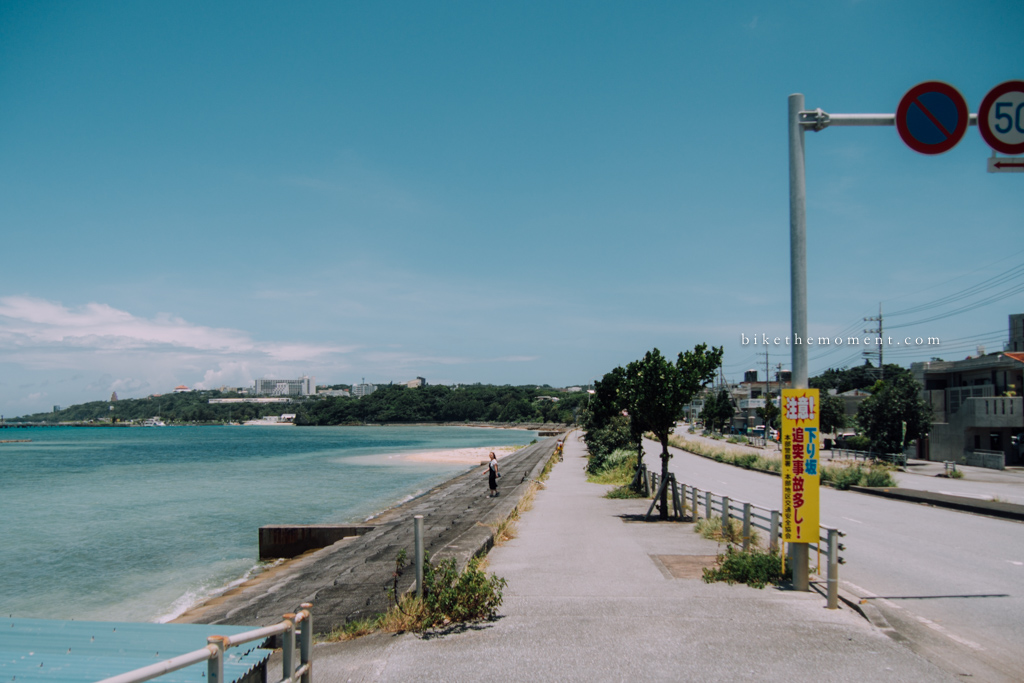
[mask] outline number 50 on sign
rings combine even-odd
[[[817,543],[819,536],[819,486],[820,476],[819,453],[821,441],[819,427],[819,391],[815,389],[785,389],[782,393],[782,446],[783,462],[782,467],[783,489],[783,541],[795,543]]]

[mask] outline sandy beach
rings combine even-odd
[[[445,450],[432,450],[397,454],[391,457],[406,461],[430,463],[459,464],[485,464],[489,458],[489,453],[494,452],[498,460],[516,451],[517,447],[507,446],[500,447],[480,447]]]

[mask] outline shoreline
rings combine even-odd
[[[312,561],[311,556],[323,549],[314,549],[292,558],[284,558],[268,562],[258,562],[240,577],[231,581],[204,597],[198,597],[195,601],[173,616],[169,612],[154,618],[163,623],[194,623],[206,613],[234,597],[284,573],[298,568]],[[526,444],[515,446],[490,446],[398,452],[354,457],[394,463],[409,462],[432,465],[470,465],[469,470],[487,463],[489,453],[493,451],[499,461],[533,445]],[[434,486],[402,497],[364,519],[364,523],[379,520],[402,507],[465,475],[467,471],[460,471]],[[353,538],[342,539],[339,543],[350,542]],[[469,426],[465,425],[442,425],[447,426]]]
[[[487,551],[493,542],[494,526],[512,514],[521,497],[551,458],[556,439],[548,438],[514,452],[515,456],[507,461],[505,472],[507,480],[500,497],[489,497],[480,466],[475,466],[376,516],[371,530],[283,562],[225,593],[195,606],[175,619],[175,623],[188,623],[269,625],[302,602],[315,602],[317,631],[328,632],[353,619],[367,618],[387,610],[387,600],[384,590],[393,574],[396,548],[409,547],[412,541],[411,517],[419,513],[432,521],[424,526],[424,548],[435,558],[453,558],[461,568],[474,556]]]

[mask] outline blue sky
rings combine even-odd
[[[789,331],[787,95],[802,91],[809,107],[836,113],[893,113],[903,93],[922,80],[944,80],[960,89],[973,113],[993,85],[1024,76],[1024,3],[861,0],[857,2],[489,3],[354,2],[304,3],[0,3],[0,210],[4,255],[0,281],[0,412],[10,416],[88,400],[164,393],[178,384],[199,387],[248,384],[255,378],[312,374],[322,383],[405,381],[575,384],[587,382],[655,347],[672,354],[701,342],[726,346],[726,374],[733,379],[760,362],[739,335]],[[833,128],[807,136],[809,327],[815,335],[861,328],[860,317],[931,302],[1021,264],[1022,175],[985,173],[989,150],[973,126],[956,149],[932,158],[907,149],[893,128]],[[893,352],[892,360],[964,357],[979,341],[1000,349],[1009,313],[1024,312],[1024,293],[905,331],[955,341],[937,351]],[[856,350],[811,357],[811,372],[856,361]],[[789,364],[788,347],[772,348],[771,363]],[[989,295],[1024,281],[1014,273]]]

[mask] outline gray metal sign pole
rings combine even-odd
[[[792,387],[797,388],[808,388],[807,329],[806,227],[806,193],[804,147],[804,130],[820,131],[830,126],[894,126],[896,114],[829,114],[820,109],[805,111],[804,94],[791,94],[788,99],[789,123],[790,232],[791,246],[791,328],[793,337],[792,352]],[[808,560],[808,544],[790,544],[795,590],[809,591]],[[969,114],[968,125],[977,125],[977,114]]]

